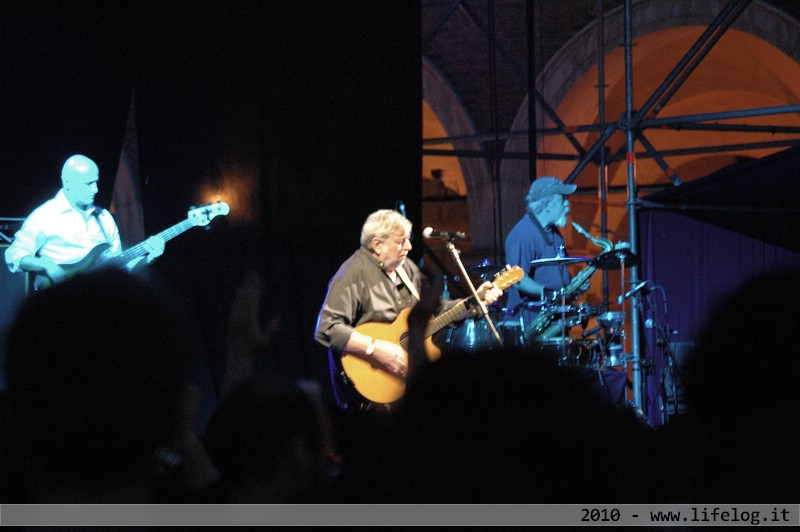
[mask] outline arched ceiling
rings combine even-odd
[[[427,63],[447,82],[438,84],[453,92],[461,113],[474,125],[472,132],[458,131],[457,135],[474,135],[452,145],[465,150],[466,141],[481,141],[480,146],[489,153],[499,137],[498,152],[528,154],[528,138],[506,134],[527,129],[528,74],[532,74],[545,101],[537,103],[537,127],[553,127],[552,117],[542,107],[552,105],[562,125],[569,126],[598,123],[598,91],[596,27],[597,0],[538,0],[530,2],[509,0],[503,2],[422,0],[423,52]],[[666,117],[800,103],[800,71],[796,41],[800,2],[757,1],[748,6],[657,116]],[[634,107],[643,104],[704,30],[725,2],[701,3],[642,0],[634,2],[635,31],[632,60]],[[497,212],[479,214],[483,219],[469,221],[479,248],[494,245],[523,211],[518,198],[529,182],[528,161],[504,159],[499,178],[503,185],[501,227],[497,227]],[[606,122],[617,121],[625,109],[624,57],[620,39],[621,1],[602,2],[607,14],[605,76]],[[787,135],[732,132],[680,131],[664,129],[643,131],[648,140],[658,150],[750,142],[766,138],[787,138]],[[670,156],[666,164],[685,181],[744,159],[760,157],[780,148]],[[577,155],[576,147],[563,134],[537,137],[539,154],[538,175],[566,176],[575,166],[575,161],[552,161],[541,153]],[[637,160],[637,178],[644,184],[671,185],[668,177],[652,158],[644,157]],[[737,119],[734,124],[800,125],[796,114]],[[583,188],[597,185],[597,167],[589,164],[575,181]],[[611,184],[625,187],[627,169],[624,163],[608,167]],[[613,154],[625,145],[624,135],[618,131],[606,143]],[[585,149],[592,145],[598,133],[580,133],[573,137]],[[785,50],[768,41],[782,42]],[[471,179],[482,179],[466,175],[468,189]],[[528,54],[528,39],[535,45]],[[638,144],[637,153],[646,151]],[[477,210],[470,208],[472,218]]]
[[[559,51],[580,32],[596,25],[597,0],[499,0],[489,3],[484,0],[421,0],[422,50],[424,57],[439,70],[461,99],[480,132],[491,132],[495,123],[500,131],[508,131],[528,91],[528,73],[535,79]],[[800,3],[793,0],[757,0],[745,9],[754,11],[759,5],[795,20],[800,20]],[[622,8],[623,0],[603,0],[606,14]],[[636,0],[633,10],[641,10],[650,0]],[[695,25],[708,24],[711,19],[697,15]],[[701,2],[719,10],[726,2]],[[535,44],[531,54],[528,49],[529,38]],[[488,5],[494,6],[493,17],[488,12]],[[533,29],[528,33],[528,19]],[[495,101],[496,113],[491,109]],[[493,49],[495,60],[490,58]]]

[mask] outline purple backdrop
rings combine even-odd
[[[739,287],[743,281],[754,274],[790,265],[800,265],[800,254],[754,238],[672,212],[662,211],[642,211],[638,217],[641,264],[639,277],[643,280],[651,280],[657,289],[643,299],[646,347],[644,355],[652,358],[652,368],[646,376],[645,402],[647,415],[652,424],[661,425],[669,418],[662,387],[667,359],[665,348],[656,344],[657,323],[678,332],[667,335],[670,343],[684,346],[692,341],[699,330],[704,326],[710,312],[721,297]],[[774,305],[784,305],[789,313],[794,302],[776,301]],[[740,213],[731,213],[731,216],[747,216]]]

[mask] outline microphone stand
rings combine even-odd
[[[460,252],[455,246],[452,239],[447,239],[445,244],[447,248],[451,253],[461,273],[462,277],[466,282],[471,292],[481,311],[482,315],[489,327],[497,343],[501,347],[505,346],[493,322],[490,317],[487,309],[484,303],[478,294],[460,258]]]

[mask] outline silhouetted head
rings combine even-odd
[[[696,500],[747,500],[757,503],[787,503],[800,495],[800,463],[796,452],[797,434],[800,428],[797,410],[800,399],[800,361],[797,355],[795,325],[797,321],[791,306],[800,296],[800,269],[794,268],[759,274],[747,280],[736,290],[718,301],[712,314],[697,339],[683,372],[691,432],[687,432],[686,475],[688,488]]]
[[[212,418],[205,439],[205,444],[222,477],[224,503],[291,503],[306,502],[316,496],[327,478],[327,463],[324,452],[332,449],[330,420],[319,397],[318,387],[309,381],[297,382],[284,378],[259,379],[251,378],[234,389],[222,402]]]
[[[41,478],[67,483],[81,482],[99,486],[142,475],[153,462],[154,454],[174,435],[180,416],[179,402],[184,393],[189,364],[189,343],[177,316],[159,295],[126,272],[111,270],[89,275],[80,275],[33,295],[23,304],[10,332],[7,355],[8,395],[18,435],[31,466]]]

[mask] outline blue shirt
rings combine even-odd
[[[545,286],[547,291],[555,291],[569,284],[572,277],[564,265],[540,266],[532,269],[530,262],[535,260],[567,255],[564,248],[564,240],[556,227],[545,228],[530,214],[525,214],[509,233],[505,242],[505,251],[506,263],[513,265],[518,265],[535,281]],[[520,292],[515,285],[507,289],[506,307],[509,312],[516,311],[524,303],[528,301],[538,301],[538,296],[531,296]],[[524,319],[528,324],[538,313],[535,309],[522,309]]]

